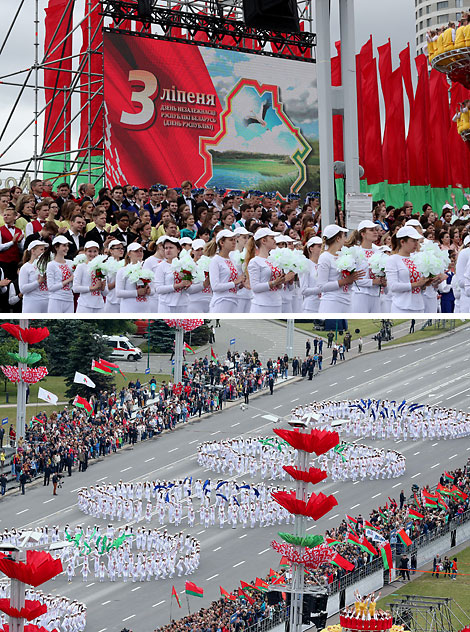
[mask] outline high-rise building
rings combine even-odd
[[[423,52],[423,47],[426,43],[426,32],[440,25],[445,25],[450,21],[456,21],[460,20],[462,11],[470,6],[470,0],[460,0],[442,0],[438,1],[426,0],[415,0],[416,45],[417,54]]]

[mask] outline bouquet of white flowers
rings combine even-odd
[[[108,275],[115,274],[116,274],[119,269],[123,267],[125,263],[124,259],[120,260],[117,260],[112,257],[108,257],[108,258],[105,263],[106,268],[107,272]]]
[[[87,262],[87,258],[85,254],[84,253],[80,253],[75,256],[75,257],[72,262],[72,269],[75,270],[78,265],[82,263],[86,263]]]
[[[197,265],[193,258],[192,258],[187,250],[182,250],[178,257],[172,260],[171,266],[175,272],[177,272],[182,276],[182,280],[187,280],[192,282],[195,278],[197,274]]]
[[[238,266],[242,266],[244,264],[246,257],[246,248],[243,248],[243,251],[235,250],[230,253],[230,258],[234,264]]]
[[[412,253],[411,258],[417,269],[423,277],[432,277],[442,273],[450,266],[450,260],[447,251],[440,249],[439,245],[429,240],[425,240],[422,244],[420,250],[414,253]]]
[[[98,255],[88,263],[89,268],[95,273],[96,278],[101,279],[101,280],[105,279],[108,273],[107,263],[106,258],[107,260],[107,255]]]
[[[343,246],[339,252],[336,258],[335,263],[336,269],[343,274],[344,277],[356,271],[361,263],[359,252],[360,249],[356,246],[350,247]],[[363,258],[364,258],[363,252],[361,253]]]
[[[199,283],[204,282],[207,277],[209,273],[209,267],[211,259],[210,257],[203,255],[199,258],[196,264],[196,272],[194,278],[195,282]]]
[[[370,269],[372,273],[376,276],[381,277],[385,277],[385,272],[386,264],[388,257],[383,251],[377,250],[371,256],[368,260]]]
[[[125,274],[130,281],[134,283],[138,286],[143,287],[147,285],[154,280],[154,274],[151,270],[143,269],[141,261],[138,263],[126,266],[125,270]]]
[[[307,268],[307,261],[302,252],[298,250],[291,250],[288,248],[276,248],[270,252],[267,260],[280,269],[285,273],[292,272],[296,274],[302,274]]]

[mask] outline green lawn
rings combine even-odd
[[[451,331],[460,327],[467,326],[469,322],[463,323],[460,321],[453,321],[447,320],[445,328],[440,322],[440,328],[435,324],[425,328],[424,330],[416,330],[414,333],[406,335],[390,342],[383,343],[383,347],[409,342],[416,342],[442,334],[446,332]]]
[[[348,319],[349,330],[352,335],[352,339],[354,340],[361,336],[363,337],[375,334],[381,329],[381,319]],[[326,338],[328,332],[324,331],[318,331],[314,328],[314,324],[311,322],[306,323],[300,320],[295,320],[295,327],[310,333]],[[406,318],[399,320],[392,320],[393,326],[406,322]],[[359,329],[360,333],[356,334],[354,330]]]
[[[431,577],[431,573],[421,573],[417,572],[412,580],[394,593],[382,599],[378,603],[378,608],[389,609],[389,604],[397,599],[399,595],[417,595],[435,597],[449,597],[453,599],[467,615],[468,619],[464,620],[462,614],[457,606],[453,607],[453,612],[459,617],[460,622],[454,619],[454,630],[460,630],[465,625],[470,623],[470,575],[458,575],[455,582],[441,574],[439,578]],[[468,574],[470,571],[470,546],[457,554],[447,556],[451,558],[457,557],[458,563],[458,572]]]
[[[264,176],[282,176],[292,171],[294,165],[291,163],[285,163],[277,160],[259,159],[239,159],[232,161],[214,160],[213,165],[215,169],[220,168],[225,168],[251,172],[257,172]]]

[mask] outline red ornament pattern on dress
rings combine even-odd
[[[416,282],[421,279],[421,275],[418,271],[415,264],[411,259],[407,258],[402,258],[403,262],[407,267],[409,271],[410,283]],[[417,287],[412,289],[412,294],[418,294],[421,292],[421,288]]]
[[[350,289],[350,285],[348,284],[342,286],[342,290],[344,293],[348,293]],[[349,277],[351,273],[349,271],[345,270],[343,270],[342,273],[342,277],[345,278]]]
[[[371,249],[364,249],[364,252],[366,259],[370,258],[374,253],[375,252]],[[371,279],[375,279],[376,277],[376,276],[371,270],[369,266],[369,278]]]
[[[238,276],[238,274],[237,270],[235,266],[230,259],[224,259],[229,269],[230,273],[229,282],[235,282]],[[237,292],[237,288],[235,287],[229,290],[230,292],[235,293]]]
[[[178,271],[174,271],[173,276],[174,274],[174,284],[183,282],[181,281],[183,280]],[[180,292],[182,291],[182,288],[175,289],[175,291],[179,293]]]
[[[91,285],[94,285],[98,279],[95,272],[93,270],[91,273]],[[98,290],[92,290],[90,294],[94,296],[98,296],[102,293]]]
[[[211,288],[210,283],[208,286],[203,288],[202,293],[207,293],[205,294],[211,293]],[[205,278],[206,280],[209,276],[209,272],[207,271],[205,271]]]
[[[268,266],[271,270],[271,277],[270,281],[274,281],[282,275],[282,271],[276,266],[267,260],[266,261],[266,262]],[[280,286],[275,286],[270,288],[270,291],[278,291],[280,288]]]
[[[62,277],[62,281],[64,281],[71,276],[71,272],[67,264],[63,263],[65,264],[59,264],[59,267],[61,271]],[[67,284],[63,286],[63,290],[67,291],[71,291],[71,284]]]
[[[47,282],[45,281],[39,283],[39,291],[48,291],[47,284]]]

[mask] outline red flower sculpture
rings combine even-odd
[[[326,496],[322,493],[317,495],[313,493],[307,502],[297,499],[295,492],[273,492],[272,495],[275,501],[286,509],[292,514],[303,515],[317,520],[328,512],[339,503],[333,495]]]
[[[300,470],[292,466],[283,466],[283,469],[291,476],[296,480],[301,480],[310,483],[315,484],[327,478],[327,472],[324,471],[318,468],[311,467],[310,469],[306,471]]]
[[[17,618],[24,618],[29,621],[34,619],[47,612],[47,605],[42,603],[38,600],[25,600],[25,605],[19,610],[11,606],[9,599],[3,598],[0,601],[0,610],[9,616]]]
[[[314,452],[318,456],[327,452],[339,443],[339,437],[338,433],[319,429],[313,429],[308,433],[302,433],[297,430],[291,430],[275,428],[273,432],[289,443],[293,448],[310,453]]]
[[[30,385],[38,382],[46,376],[47,376],[48,372],[47,368],[42,366],[33,368],[29,367],[21,371],[17,366],[8,365],[4,366],[2,365],[0,368],[9,381],[16,383],[22,380]]]
[[[5,555],[0,554],[0,571],[12,579],[17,579],[22,582],[36,587],[58,575],[63,571],[62,563],[60,559],[54,559],[49,553],[42,551],[28,551],[26,563],[6,559]]]
[[[11,323],[5,323],[0,326],[6,331],[16,338],[16,339],[29,344],[35,344],[40,342],[49,336],[49,331],[46,327],[40,328],[22,328],[18,325]]]
[[[204,319],[165,319],[164,321],[169,327],[182,328],[186,332],[190,332],[204,324]]]
[[[28,624],[24,626],[24,632],[48,632],[48,631],[45,627],[32,624]],[[3,627],[0,628],[0,632],[9,632],[9,625],[4,623]],[[50,632],[57,632],[57,631],[56,627]]]

